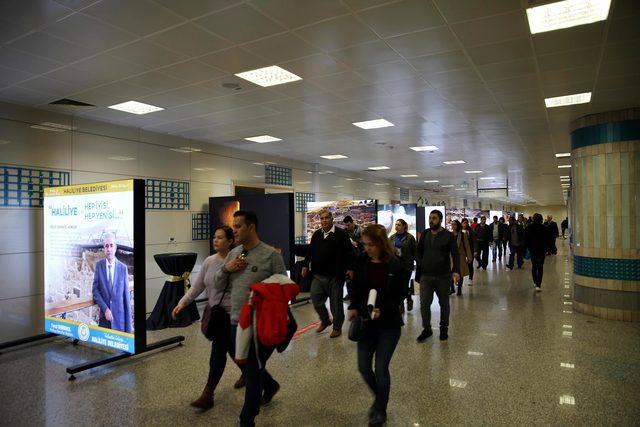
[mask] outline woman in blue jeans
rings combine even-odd
[[[406,294],[406,286],[403,282],[403,270],[400,262],[395,256],[384,227],[379,225],[370,225],[363,231],[362,236],[365,251],[357,260],[348,315],[350,321],[360,316],[370,319],[366,337],[358,343],[357,352],[358,370],[376,398],[369,412],[369,426],[381,426],[386,422],[387,416],[386,412],[389,398],[391,382],[389,368],[390,362],[401,335],[401,328],[404,324],[400,311],[400,307]],[[376,289],[377,297],[371,311],[368,307],[368,300],[371,289]],[[375,371],[371,368],[375,357]]]

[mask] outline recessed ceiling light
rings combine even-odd
[[[453,185],[441,185],[442,188],[452,188],[455,186]]]
[[[585,92],[587,93],[582,93],[549,98],[545,98],[545,104],[547,108],[551,108],[578,104],[589,103],[591,99],[591,92]]]
[[[173,151],[181,153],[187,153],[198,152],[202,151],[202,149],[194,148],[187,146],[181,146],[183,147],[175,148],[170,148],[171,151]]]
[[[215,168],[205,167],[197,167],[199,168],[194,168],[194,170],[199,171],[213,171],[217,170]]]
[[[278,138],[268,135],[259,135],[261,136],[257,136],[244,138],[245,140],[258,143],[264,143],[280,141],[283,139]]]
[[[249,81],[260,86],[265,87],[273,86],[292,82],[302,80],[302,78],[278,66],[271,66],[235,74],[236,76]]]
[[[255,178],[264,178],[264,176],[262,175],[255,175],[251,177]]]
[[[565,164],[567,165],[558,165],[558,168],[571,168],[571,165],[569,164]]]
[[[406,175],[401,175],[402,178],[414,178],[419,176],[415,174],[408,174]]]
[[[391,184],[387,183],[374,183],[374,185],[379,186],[387,186]]]
[[[451,161],[444,161],[443,163],[447,165],[454,165],[463,164],[467,163],[463,160],[455,160]]]
[[[606,20],[609,12],[610,4],[611,0],[565,0],[526,9],[531,34],[533,34],[578,26],[596,22]]]
[[[437,183],[440,181],[438,180],[426,180],[423,182],[428,183]]]
[[[258,162],[254,162],[251,164],[259,166],[264,166],[264,163]]]
[[[142,103],[135,101],[128,101],[126,102],[110,106],[108,108],[126,112],[134,114],[141,115],[163,110],[164,108],[159,107],[148,104]]]
[[[325,159],[332,160],[345,159],[349,157],[339,154],[336,154],[332,155],[325,155],[319,156]]]
[[[480,174],[484,172],[480,170],[471,170],[469,171],[465,171],[466,174]]]
[[[557,158],[563,158],[570,157],[571,155],[571,153],[556,153],[555,156]]]
[[[369,129],[382,128],[387,127],[394,126],[394,124],[384,119],[374,119],[376,120],[372,120],[360,122],[356,122],[352,123],[354,125],[363,129]]]
[[[428,145],[426,146],[418,146],[410,147],[410,149],[416,151],[416,152],[429,151],[435,151],[439,149],[438,147],[432,145]]]
[[[135,157],[121,156],[112,156],[107,158],[110,160],[123,161],[128,161],[135,160]]]
[[[391,169],[387,166],[372,166],[367,168],[370,170],[377,171],[382,170],[386,170]]]
[[[341,185],[335,185],[337,186],[332,186],[332,188],[342,188],[345,186]]]
[[[465,188],[455,188],[455,191],[461,191],[465,190]]]
[[[561,178],[561,181],[567,182],[572,180],[569,178]]]
[[[481,177],[478,179],[483,180],[494,180],[497,178],[493,177]]]
[[[298,184],[311,184],[311,181],[300,181],[298,182],[296,183]]]
[[[566,178],[570,178],[570,176],[566,175],[562,176],[560,176],[561,179]]]

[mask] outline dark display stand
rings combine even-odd
[[[128,353],[124,352],[110,355],[103,358],[69,367],[65,370],[69,375],[69,381],[74,380],[77,373],[107,364],[174,344],[181,345],[185,338],[184,336],[177,336],[159,341],[148,345],[146,334],[146,294],[145,283],[146,279],[145,264],[145,184],[144,180],[135,179],[134,184],[134,282],[138,286],[134,286],[134,319],[135,353]]]
[[[167,280],[164,285],[152,313],[146,321],[146,326],[147,330],[155,330],[164,329],[170,327],[187,327],[200,318],[195,301],[193,302],[178,314],[177,318],[174,320],[171,315],[172,311],[177,305],[180,300],[185,294],[185,288],[184,279],[180,280]],[[197,253],[169,253],[154,255],[154,258],[161,269],[165,274],[179,278],[192,271],[197,259]]]

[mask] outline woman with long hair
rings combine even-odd
[[[457,284],[457,296],[462,296],[462,285],[464,280],[464,276],[470,275],[469,265],[469,261],[473,262],[473,253],[471,249],[471,243],[469,237],[469,233],[465,233],[462,229],[461,221],[455,220],[452,223],[452,231],[454,235],[460,255],[460,278]],[[452,286],[453,288],[453,281]]]
[[[407,307],[407,311],[411,311],[413,307],[413,297],[414,291],[411,280],[411,275],[413,271],[417,255],[417,245],[415,237],[408,232],[408,223],[403,219],[398,219],[395,223],[395,233],[389,237],[389,241],[394,250],[395,254],[401,262],[404,274],[402,280],[407,290],[406,295]]]
[[[390,362],[401,335],[401,328],[404,324],[399,308],[406,294],[406,285],[403,281],[404,273],[400,261],[395,257],[393,248],[388,240],[385,227],[378,225],[369,225],[362,233],[365,252],[357,259],[348,317],[352,321],[358,316],[367,319],[368,326],[364,338],[358,341],[357,356],[359,372],[376,398],[369,412],[369,426],[381,426],[386,422],[387,416],[386,411],[389,398],[391,382],[389,368]],[[374,294],[378,295],[373,302],[370,297]],[[375,357],[375,372],[372,366]]]
[[[477,252],[475,252],[475,232],[470,226],[468,218],[462,218],[461,224],[462,232],[467,235],[470,244],[470,248],[473,256],[469,259],[467,259],[468,264],[469,278],[469,286],[471,286],[473,281],[474,273],[473,261],[477,256]]]
[[[214,275],[219,270],[228,254],[234,245],[234,237],[233,230],[224,224],[215,228],[212,240],[212,246],[216,253],[208,257],[204,261],[200,272],[195,282],[173,310],[172,314],[174,318],[186,307],[191,303],[206,289],[208,298],[209,306],[221,305],[228,314],[231,310],[230,290],[225,293],[214,288]],[[206,385],[200,397],[191,403],[191,406],[205,410],[214,406],[214,391],[225,370],[227,353],[233,360],[235,352],[230,334],[222,340],[217,339],[212,342],[209,363],[209,372]],[[244,377],[243,374],[235,384],[233,388],[242,388],[245,384]]]

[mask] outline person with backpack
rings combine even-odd
[[[406,284],[403,280],[405,276],[402,264],[394,255],[394,250],[387,237],[386,229],[381,224],[367,226],[362,234],[365,252],[358,257],[354,274],[351,302],[348,308],[348,319],[353,322],[359,315],[367,325],[357,344],[357,353],[358,369],[362,377],[375,397],[374,402],[368,413],[370,426],[382,426],[388,417],[386,412],[390,393],[391,381],[389,366],[401,335],[401,328],[404,324],[400,311],[400,307],[406,295]],[[372,367],[375,358],[375,371]]]
[[[214,286],[214,275],[221,266],[234,244],[233,230],[229,226],[221,225],[214,230],[212,241],[213,248],[216,253],[206,258],[203,263],[199,274],[195,282],[172,311],[172,316],[174,320],[180,312],[187,307],[206,289],[209,307],[220,305],[227,313],[231,313],[231,293],[217,290]],[[227,334],[219,339],[212,340],[209,362],[209,372],[206,385],[199,398],[192,402],[191,406],[204,410],[214,407],[214,392],[225,370],[227,353],[233,360],[235,355],[232,343],[231,330]],[[246,385],[243,373],[234,386],[238,390]],[[242,368],[238,366],[242,373]]]
[[[254,212],[239,210],[233,214],[233,224],[234,236],[238,246],[229,252],[220,269],[214,275],[214,285],[217,290],[222,291],[228,286],[231,294],[231,335],[234,340],[232,344],[235,348],[239,319],[242,307],[249,297],[251,285],[258,283],[276,274],[286,275],[286,269],[282,256],[272,247],[267,245],[258,238],[258,218]],[[239,419],[241,426],[255,426],[255,417],[259,414],[261,405],[269,404],[280,388],[280,384],[274,379],[266,369],[266,365],[275,348],[258,344],[258,349],[252,343],[244,369],[246,383],[244,403]]]

